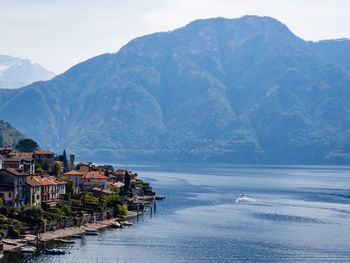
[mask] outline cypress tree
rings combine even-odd
[[[128,171],[126,169],[125,177],[125,181],[124,179],[125,185],[125,192],[126,194],[129,190],[130,186],[130,176]]]
[[[64,173],[67,172],[68,172],[68,164],[65,150],[64,148],[63,155],[63,161],[64,169]]]

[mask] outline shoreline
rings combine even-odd
[[[73,236],[73,235],[82,234],[88,229],[101,230],[112,226],[116,221],[124,219],[120,217],[113,218],[101,221],[96,221],[92,223],[83,224],[85,225],[69,227],[52,231],[48,231],[40,234],[38,242],[44,242],[53,241],[56,239],[62,239]],[[12,252],[17,251],[22,247],[28,245],[32,245],[36,244],[37,240],[35,235],[25,235],[25,237],[21,239],[3,239],[3,254]],[[127,219],[136,217],[138,212],[132,211],[128,211]],[[139,212],[139,216],[144,214],[147,210]],[[12,243],[17,245],[6,244],[6,242]]]

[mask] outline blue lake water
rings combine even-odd
[[[148,213],[141,217],[138,222],[134,219],[134,226],[122,229],[110,229],[103,231],[97,236],[88,236],[70,245],[50,244],[65,249],[70,253],[60,256],[37,255],[29,257],[23,256],[19,253],[6,256],[3,262],[92,262],[163,262],[317,262],[350,261],[350,167],[302,166],[250,166],[181,164],[169,165],[129,165],[128,169],[138,172],[140,178],[150,182],[157,194],[171,195],[162,201],[157,201],[157,215]],[[242,194],[246,194],[246,198],[236,199]]]

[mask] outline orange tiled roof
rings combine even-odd
[[[87,173],[82,176],[82,179],[107,179],[109,178],[104,175],[104,172],[100,171],[92,171]]]
[[[38,179],[36,178],[38,177],[40,178],[40,176],[28,176],[27,178],[26,176],[26,183],[32,186],[41,186],[40,179]]]
[[[33,158],[33,152],[16,152],[14,157],[17,158],[28,160],[32,160]]]
[[[49,151],[45,151],[39,150],[41,151],[34,151],[35,154],[40,155],[53,155],[54,153]]]
[[[14,175],[20,176],[20,175],[24,176],[22,175],[28,175],[21,170],[13,168],[6,168],[5,170]]]
[[[0,151],[11,151],[14,150],[10,147],[0,147]]]
[[[75,170],[70,171],[63,174],[65,175],[83,175],[83,173],[79,171]]]
[[[63,184],[67,184],[67,182],[60,180],[53,176],[46,176],[48,177],[42,176],[28,176],[26,179],[28,184],[30,184],[30,185],[34,184],[42,186],[53,185]]]

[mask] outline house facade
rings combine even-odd
[[[42,175],[40,176],[32,176],[30,180],[31,183],[40,186],[40,189],[41,203],[45,203],[64,199],[64,197],[66,193],[66,185],[67,183],[61,180],[60,180],[53,176]],[[39,190],[36,190],[36,194],[38,194]],[[32,189],[33,192],[36,189]]]
[[[33,176],[28,176],[26,177],[27,191],[26,200],[26,204],[32,205],[41,206],[41,201],[42,195],[41,190],[42,188],[39,180],[35,179],[35,177]]]
[[[4,156],[2,167],[3,169],[10,168],[18,169],[22,170],[26,173],[29,174],[33,174],[35,171],[35,163],[33,155],[33,153],[27,152],[10,152],[10,153]]]
[[[82,190],[83,188],[83,179],[82,181],[83,174],[82,172],[74,170],[64,173],[64,176],[69,179],[73,181],[74,188],[74,192],[77,193],[77,192]]]
[[[2,198],[5,206],[8,207],[13,206],[14,194],[14,190],[7,186],[0,186],[0,198]]]
[[[103,171],[92,171],[82,175],[83,189],[85,191],[89,191],[93,188],[96,187],[101,188],[107,190],[108,188],[108,177],[105,176]]]
[[[1,169],[0,172],[0,186],[5,190],[7,189],[6,193],[7,192],[13,192],[13,196],[12,203],[13,206],[20,207],[24,205],[25,204],[26,194],[26,176],[29,175],[25,173],[21,170],[13,168],[8,168],[6,169]]]

